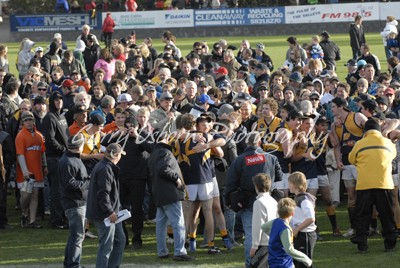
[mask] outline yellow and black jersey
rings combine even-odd
[[[313,144],[314,149],[313,150],[313,155],[317,156],[317,159],[315,160],[316,164],[317,171],[317,175],[327,175],[326,162],[326,154],[329,148],[329,139],[328,134],[322,135],[314,133],[310,136],[310,138]]]
[[[282,142],[286,140],[287,138],[288,137],[275,137],[274,141],[273,141],[270,146],[274,149],[269,152],[277,157],[283,173],[289,173],[289,167],[290,161],[288,158],[284,158],[284,154],[282,144]],[[284,128],[292,132],[287,123],[283,121],[281,121],[281,123],[278,127],[275,132],[277,132],[280,128]],[[279,138],[279,142],[275,139]]]
[[[303,158],[298,161],[292,162],[291,163],[291,172],[299,171],[305,174],[306,178],[309,179],[317,178],[318,173],[317,175],[316,162],[312,161],[306,158]],[[312,139],[308,139],[307,146],[303,147],[299,146],[295,149],[294,155],[305,153],[309,151],[314,151],[314,145],[312,141]]]
[[[348,159],[348,155],[354,146],[356,142],[362,138],[363,132],[363,128],[357,125],[355,119],[355,112],[349,112],[344,122],[341,126],[335,126],[335,131],[339,139],[340,144],[341,148],[342,157],[342,161],[344,165],[350,165]]]
[[[268,124],[263,117],[257,121],[257,126],[256,131],[260,132],[262,137],[262,143],[261,147],[262,147],[264,151],[269,152],[273,151],[277,149],[275,145],[273,143],[275,142],[276,136],[276,132],[282,125],[282,119],[278,117],[274,117],[272,121]]]

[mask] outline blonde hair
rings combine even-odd
[[[289,177],[288,179],[289,183],[290,183],[300,191],[303,192],[305,192],[307,188],[307,183],[306,176],[301,172],[293,172]]]
[[[316,35],[317,36],[313,36],[312,39],[314,41],[318,42],[319,43],[320,41],[320,37]]]
[[[247,83],[242,79],[238,79],[238,80],[233,81],[233,91],[235,92],[239,92],[238,89],[240,84],[244,84],[245,86],[245,88],[243,92],[249,94]]]
[[[279,217],[284,219],[288,218],[293,215],[294,209],[295,211],[296,204],[294,200],[290,198],[284,198],[278,201],[278,213]]]

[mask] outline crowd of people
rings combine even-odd
[[[18,75],[10,73],[6,45],[0,45],[0,124],[1,180],[0,229],[10,227],[6,216],[7,186],[14,180],[17,206],[21,211],[21,228],[41,229],[37,214],[49,214],[52,228],[69,229],[70,234],[65,251],[64,267],[75,267],[80,264],[83,238],[94,236],[88,229],[95,225],[99,239],[96,267],[117,267],[121,262],[123,250],[131,244],[133,251],[143,247],[143,221],[152,220],[156,223],[157,254],[160,259],[170,257],[166,241],[174,241],[173,260],[188,261],[194,259],[188,255],[204,247],[210,255],[222,252],[215,242],[217,228],[223,245],[228,250],[242,246],[237,240],[244,235],[245,267],[255,267],[267,261],[273,268],[277,258],[285,258],[285,267],[290,267],[294,257],[297,267],[311,266],[314,244],[320,238],[314,212],[317,193],[321,195],[331,227],[332,235],[349,237],[362,253],[368,249],[367,236],[379,233],[377,226],[378,211],[382,225],[386,251],[394,250],[400,223],[400,209],[398,197],[398,175],[395,143],[400,135],[397,129],[400,106],[399,58],[394,54],[387,58],[391,73],[381,70],[378,58],[372,54],[364,37],[359,50],[353,49],[354,58],[347,61],[348,76],[342,81],[336,74],[336,61],[340,59],[340,50],[326,31],[312,37],[309,45],[301,46],[293,35],[287,38],[288,47],[284,64],[274,63],[261,42],[252,46],[246,39],[237,47],[222,39],[210,46],[204,41],[194,42],[190,53],[183,55],[176,37],[169,30],[162,33],[163,51],[157,51],[150,36],[138,43],[135,32],[120,39],[106,37],[104,47],[85,24],[73,50],[69,48],[57,32],[47,48],[39,47],[27,37],[22,40],[17,60]],[[340,203],[340,179],[346,188],[350,228],[343,235],[337,223],[335,209]],[[125,208],[131,212],[131,219],[119,223],[117,214]],[[350,34],[361,29],[362,18],[356,17],[355,24],[350,26]],[[197,233],[203,233],[204,244],[197,244]],[[295,195],[295,206],[288,198],[291,193]],[[132,227],[133,238],[129,239],[128,224]],[[290,233],[295,237],[293,249]]]

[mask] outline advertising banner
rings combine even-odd
[[[258,8],[248,8],[226,9],[197,10],[194,11],[195,23],[194,21],[195,26],[225,26],[248,25],[282,24],[286,23],[285,22],[285,11],[284,7],[275,7],[271,8],[263,7]]]
[[[386,20],[387,15],[388,16],[392,16],[397,17],[397,13],[399,9],[400,11],[400,3],[398,2],[383,2],[381,3],[380,4],[380,20]]]
[[[170,11],[156,11],[134,12],[112,12],[111,15],[114,20],[116,24],[115,29],[130,29],[153,28],[161,28],[194,27],[194,21],[193,10],[172,10]],[[104,20],[106,13],[103,13],[103,17],[102,20]]]
[[[78,30],[80,31],[82,26],[86,24],[91,26],[92,29],[100,29],[102,24],[101,19],[101,14],[98,14],[95,18],[91,18],[89,14],[83,13],[79,14],[72,14],[42,15],[10,15],[10,32],[27,32],[50,31],[54,31],[52,32],[61,31]]]
[[[325,22],[329,23],[336,22],[350,22],[354,21],[354,16],[361,15],[363,18],[363,20],[379,20],[379,3],[369,2],[367,3],[341,4],[313,5],[301,6],[289,6],[285,8],[286,13],[285,16],[286,22],[287,24],[296,23],[314,23]]]

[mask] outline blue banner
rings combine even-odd
[[[283,24],[285,23],[285,7],[260,7],[258,8],[247,8],[225,9],[195,10],[194,13],[194,22],[195,26],[226,26],[249,25]]]
[[[85,13],[79,14],[69,14],[43,15],[10,15],[10,32],[28,32],[51,31],[53,32],[58,31],[81,30],[81,27],[86,24],[90,26],[93,29],[101,29],[102,23],[101,18],[101,13],[97,14],[96,18],[92,18],[89,14]]]

